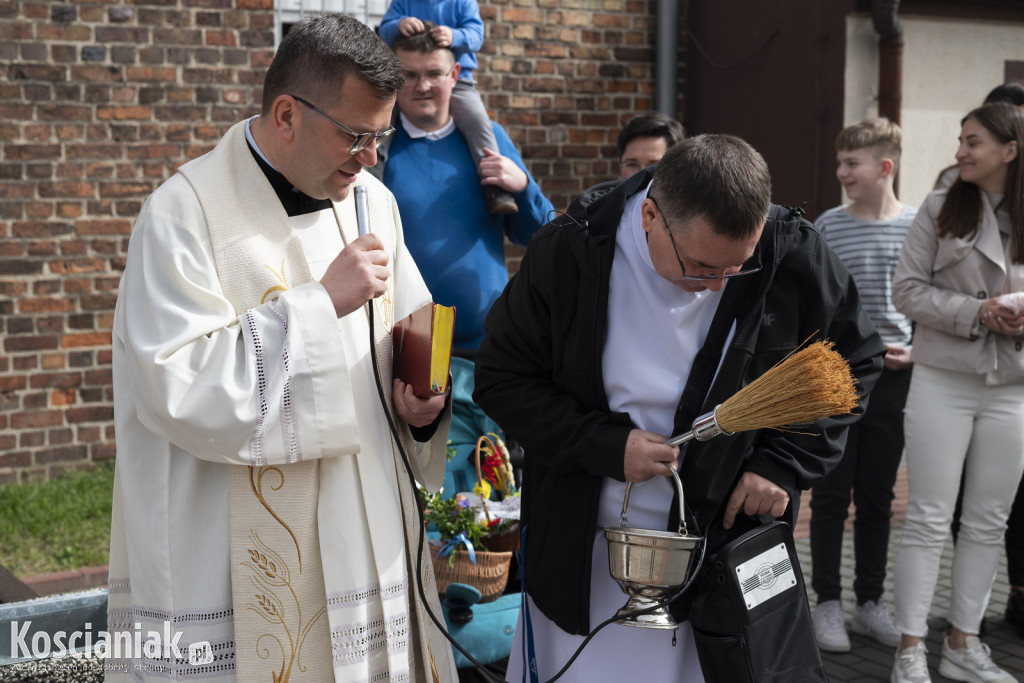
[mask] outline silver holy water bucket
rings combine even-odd
[[[673,629],[679,627],[665,605],[645,614],[633,614],[638,610],[653,607],[670,596],[685,583],[691,571],[695,550],[703,540],[703,536],[692,536],[687,533],[682,482],[674,467],[670,467],[678,493],[680,522],[678,532],[638,529],[628,527],[627,511],[631,484],[627,482],[619,527],[605,527],[604,532],[608,545],[610,574],[629,597],[625,606],[617,610],[615,623],[642,628]]]

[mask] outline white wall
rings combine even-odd
[[[939,171],[954,162],[960,119],[970,110],[980,105],[990,90],[1003,82],[1005,60],[1024,61],[1024,23],[975,21],[930,18],[900,15],[904,32],[902,126],[903,134],[903,159],[900,177],[900,198],[907,203],[918,207],[932,187]],[[847,20],[847,51],[844,114],[844,125],[868,116],[877,116],[878,40],[868,15],[851,15]]]

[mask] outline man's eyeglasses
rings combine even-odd
[[[321,116],[325,118],[340,128],[345,132],[354,138],[354,140],[348,152],[353,156],[367,147],[372,142],[375,148],[379,146],[382,140],[392,134],[395,129],[390,126],[382,131],[357,133],[335,119],[319,108],[303,98],[291,94],[291,97]]]
[[[410,72],[405,72],[405,87],[417,85],[421,82],[425,83],[427,87],[439,87],[446,78],[450,75],[454,66],[446,72],[432,71],[425,74],[418,74]]]
[[[755,248],[754,253],[748,261],[756,260],[756,266],[743,268],[735,273],[728,273],[721,275],[711,275],[705,276],[691,275],[687,275],[685,266],[680,256],[675,240],[663,213],[655,198],[649,195],[648,196],[658,211],[659,215],[668,234],[684,280],[695,281],[725,280],[752,274],[759,272],[762,268],[760,242]]]

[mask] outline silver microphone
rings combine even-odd
[[[354,187],[355,195],[355,205],[358,233],[360,237],[369,233],[370,231],[368,215],[368,196],[366,187],[362,185],[358,185]]]

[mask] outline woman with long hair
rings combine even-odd
[[[943,544],[948,533],[961,476],[964,472],[963,512],[953,563],[949,620],[952,632],[944,639],[939,674],[958,681],[1009,683],[1017,680],[993,663],[987,646],[978,639],[979,626],[991,592],[1008,515],[1024,466],[1024,307],[1006,295],[1024,291],[1024,171],[1020,156],[1024,149],[1024,112],[1009,103],[990,103],[972,111],[963,119],[958,154],[959,177],[949,189],[929,193],[906,237],[894,277],[893,301],[897,309],[916,322],[912,355],[914,368],[905,411],[905,433],[909,491],[907,513],[895,570],[896,621],[902,635],[891,678],[892,683],[930,683],[924,642],[930,605],[935,590]]]

